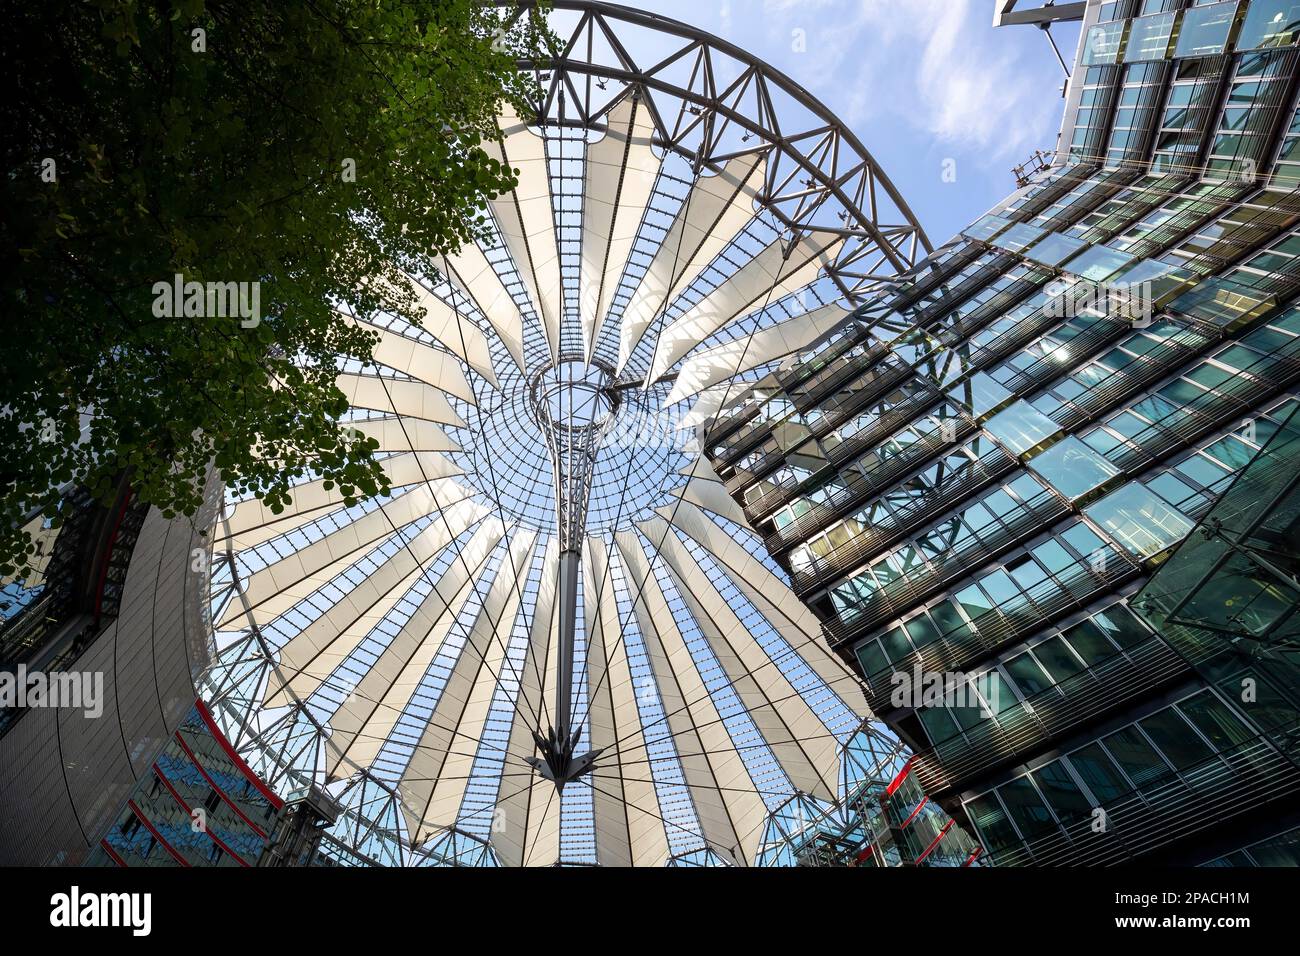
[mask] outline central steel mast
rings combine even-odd
[[[559,615],[553,726],[533,732],[541,756],[528,760],[536,769],[562,789],[564,784],[590,770],[599,750],[575,756],[574,749],[582,735],[582,727],[573,728],[573,679],[575,666],[577,590],[582,547],[585,536],[591,485],[597,457],[619,407],[619,392],[612,386],[614,371],[601,362],[588,363],[582,355],[564,354],[551,366],[534,376],[531,385],[533,416],[543,432],[551,458],[558,542],[557,598]]]

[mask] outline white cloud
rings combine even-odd
[[[800,81],[824,99],[836,101],[843,119],[855,129],[872,119],[901,119],[939,144],[978,151],[992,163],[1053,143],[1062,105],[1054,94],[1060,79],[1056,64],[1044,42],[1041,49],[1025,42],[1035,30],[1010,27],[994,29],[984,0],[762,0],[763,14],[768,36],[778,42],[796,26],[807,30],[808,53],[789,63]]]
[[[1025,64],[1021,47],[983,42],[968,0],[927,0],[930,6],[940,3],[946,8],[961,7],[939,17],[921,55],[917,81],[928,129],[947,141],[993,149],[998,153],[1027,151],[1031,140],[1038,144],[1046,117],[1059,113],[1060,103],[1043,90],[1040,71]],[[993,33],[991,25],[983,23],[983,34]],[[1043,60],[1044,66],[1056,66],[1051,60]]]

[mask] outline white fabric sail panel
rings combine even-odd
[[[421,451],[397,453],[380,460],[380,466],[389,479],[393,488],[397,488],[439,478],[451,478],[463,474],[463,470],[453,462],[440,454]]]
[[[670,852],[652,777],[651,764],[641,727],[637,701],[608,563],[608,545],[604,538],[589,536],[584,540],[583,603],[587,640],[588,706],[588,733],[592,749],[604,749],[591,774],[597,857],[602,866],[653,866],[662,863]]]
[[[689,553],[683,549],[672,567],[687,606],[766,742],[797,789],[828,800],[834,799],[839,763],[839,743],[796,689],[713,584],[705,579],[692,590],[692,584],[702,579],[698,572],[693,576]]]
[[[661,507],[655,511],[708,550],[742,593],[793,647],[826,684],[847,700],[860,690],[860,685],[842,661],[826,647],[819,620],[795,595],[791,589],[703,512],[688,502],[681,502],[674,513],[670,507]]]
[[[531,734],[552,720],[544,705],[544,688],[554,685],[545,683],[558,610],[555,605],[556,578],[558,571],[558,539],[552,534],[547,541],[524,663],[520,670],[520,683],[516,709],[506,748],[505,772],[497,805],[501,825],[492,838],[503,866],[523,866],[532,841],[536,839],[543,823],[541,808],[534,808],[530,799],[533,791],[554,790],[553,786],[542,787],[524,758],[536,753],[536,745]]]
[[[443,346],[482,374],[495,386],[496,382],[491,363],[487,338],[475,324],[459,316],[457,312],[436,296],[417,277],[401,273],[403,289],[397,290],[387,281],[379,282],[381,288],[402,294],[412,294],[416,300],[415,315],[421,319],[420,327]],[[373,330],[380,327],[344,313],[337,313],[343,318]]]
[[[526,825],[522,862],[523,866],[549,866],[560,860],[561,799],[554,785],[532,773],[526,799]],[[532,647],[545,646],[544,658],[538,658],[538,687],[546,689],[547,697],[539,701],[535,711],[538,725],[544,730],[555,722],[551,694],[556,682],[558,620],[559,612],[555,585],[558,575],[558,546],[552,559],[549,547],[543,582],[550,583],[545,603],[539,599],[532,629]],[[520,744],[525,749],[513,749],[512,753],[532,754],[537,750],[529,735],[528,740]],[[516,719],[515,729],[521,729],[521,719]]]
[[[354,651],[366,634],[383,621],[406,592],[445,548],[482,516],[482,509],[473,502],[463,501],[447,509],[447,520],[437,522],[424,529],[345,594],[323,614],[305,627],[280,649],[278,667],[269,680],[264,699],[265,706],[278,707],[308,696]]]
[[[455,664],[404,774],[400,790],[403,800],[412,808],[412,816],[423,821],[415,842],[423,842],[436,828],[454,825],[465,793],[498,682],[509,682],[511,675],[506,672],[506,651],[510,628],[526,585],[532,551],[538,537],[535,531],[521,530],[510,539],[507,556],[493,579]]]
[[[251,498],[238,502],[215,528],[215,541],[220,548],[229,539],[232,550],[238,552],[293,530],[325,513],[344,506],[344,496],[336,483],[333,488],[325,489],[325,479],[317,479],[294,487],[290,503],[277,515],[259,499]],[[416,453],[406,452],[379,460],[380,469],[387,475],[394,490],[435,478],[449,478],[463,474],[462,469],[440,454],[423,452]]]
[[[832,303],[757,331],[752,335],[714,346],[694,354],[683,363],[673,387],[664,404],[670,406],[707,388],[799,350],[829,331],[848,314],[848,310],[837,304]]]
[[[654,574],[650,570],[643,544],[633,532],[621,532],[614,536],[626,569],[638,590],[634,597],[634,611],[683,772],[706,840],[719,852],[747,865],[751,859],[757,832],[766,817],[766,810],[702,679]]]
[[[371,374],[343,373],[337,376],[335,384],[346,396],[351,407],[389,413],[462,428],[465,422],[452,408],[444,392],[437,387],[426,382],[387,379]]]
[[[529,796],[528,829],[524,861],[524,866],[543,866],[552,864],[559,859],[560,829],[560,799],[555,787],[534,773],[532,780],[533,785]],[[544,696],[541,702],[539,725],[543,733],[556,723],[555,694],[559,656],[558,643],[560,603],[557,584],[559,555],[557,551],[555,564],[547,567],[543,573],[553,582],[553,597],[547,608],[547,619],[535,619],[533,623],[534,631],[547,633],[544,666],[539,669]],[[575,669],[574,690],[575,700],[578,683]],[[537,753],[534,745],[529,747],[529,751]]]
[[[649,110],[634,96],[624,99],[607,114],[608,131],[600,141],[588,146],[585,173],[579,300],[583,334],[588,358],[593,353],[599,333],[634,243],[659,172],[660,162],[650,147],[655,129]]]
[[[434,657],[451,630],[462,607],[474,591],[476,578],[506,530],[500,521],[491,517],[479,526],[461,552],[360,681],[354,692],[329,719],[333,733],[330,739],[331,776],[343,765],[365,767],[373,762],[422,681]]]
[[[757,382],[736,381],[716,385],[704,390],[679,421],[678,428],[698,428],[703,425],[707,430],[720,418],[723,412],[746,400],[753,392]]]
[[[555,787],[548,782],[542,781],[546,784],[535,782],[528,792],[528,811],[529,827],[526,835],[527,841],[522,862],[522,866],[539,867],[552,866],[560,862],[561,822],[562,800]]]
[[[706,514],[689,502],[684,501],[674,506],[661,506],[656,512],[699,543],[725,568],[739,575],[740,579],[767,592],[785,618],[806,634],[821,634],[820,623],[814,614],[798,599],[790,588],[757,559],[727,531],[708,518]]]
[[[717,175],[700,177],[689,192],[622,315],[618,371],[622,370],[646,331],[663,311],[735,237],[754,216],[757,198],[764,187],[767,163],[764,155],[732,157]]]
[[[710,464],[707,458],[702,455],[697,455],[682,463],[677,473],[685,478],[718,483],[722,482]]]
[[[674,499],[682,499],[723,517],[744,527],[748,527],[748,521],[741,507],[719,482],[700,478],[695,478],[668,493]],[[659,538],[652,538],[656,543]]]
[[[492,365],[487,338],[477,325],[459,315],[457,311],[430,291],[421,281],[409,275],[405,276],[418,301],[418,307],[423,313],[422,329],[481,374],[495,387],[499,387]]]
[[[652,518],[638,525],[644,534],[657,546],[677,583],[682,598],[757,727],[797,790],[833,801],[837,784],[839,744],[743,622],[691,554],[662,518]]]
[[[460,450],[460,446],[435,424],[419,418],[401,418],[394,416],[384,416],[379,418],[352,421],[347,424],[365,437],[372,438],[379,443],[376,450],[380,452],[454,452]]]
[[[368,332],[377,334],[378,338],[372,353],[375,361],[409,375],[418,380],[477,406],[475,395],[466,378],[458,357],[400,334],[336,312],[342,318]]]
[[[611,677],[606,661],[611,649],[609,645],[619,632],[612,582],[608,581],[607,555],[604,541],[587,536],[582,543],[581,602],[587,651],[587,737],[590,748],[610,751],[608,761],[617,767],[620,763],[616,745],[618,735],[614,719],[613,688],[608,684]],[[631,842],[627,824],[627,805],[629,798],[625,792],[622,773],[610,775],[606,769],[603,779],[597,779],[596,774],[601,772],[599,759],[591,774],[594,825],[596,833],[597,859],[606,866],[631,866]]]
[[[791,247],[779,236],[666,328],[658,339],[648,381],[656,380],[697,345],[753,308],[758,308],[808,284],[826,267],[833,263],[843,240],[837,233],[826,230],[810,230]]]
[[[495,331],[521,370],[525,368],[522,318],[517,305],[486,256],[475,242],[471,242],[456,253],[441,257],[436,261],[442,273],[450,278],[474,303]]]
[[[527,699],[529,705],[519,708],[524,713],[533,713],[537,726],[544,732],[555,723],[552,692],[556,682],[558,620],[559,608],[556,599],[559,554],[556,538],[551,536],[530,635],[530,650],[535,653],[536,697],[520,695],[521,704]],[[525,820],[521,861],[522,866],[548,866],[560,861],[561,800],[554,785],[535,774],[531,774],[527,791],[516,796],[505,810],[503,825],[509,829],[517,819]],[[524,717],[517,717],[512,732],[509,763],[512,759],[531,771],[518,755],[536,754],[536,746],[523,724]]]
[[[304,700],[318,689],[355,650],[376,625],[380,624],[405,593],[421,577],[421,568],[412,560],[398,558],[387,563],[296,636],[286,647],[279,667],[271,673],[262,706],[269,708],[291,705],[295,700]],[[422,542],[416,541],[420,554],[428,550]]]
[[[558,244],[545,141],[507,109],[499,121],[503,135],[503,143],[485,143],[483,147],[517,172],[518,184],[512,192],[489,202],[504,243],[513,260],[538,315],[553,359],[558,357],[563,302]]]
[[[419,518],[473,496],[474,492],[449,479],[433,482],[386,501],[371,512],[257,571],[245,580],[244,589],[248,602],[263,623],[284,612],[315,592],[359,557],[390,536],[394,527],[401,528]],[[233,606],[216,626],[222,627],[241,612]]]

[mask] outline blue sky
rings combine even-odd
[[[1054,147],[1064,104],[1059,94],[1064,75],[1041,31],[1033,27],[991,27],[994,0],[640,0],[635,6],[691,24],[730,41],[778,68],[819,98],[855,132],[899,187],[937,247],[1014,189],[1013,166],[1027,159],[1034,149]],[[1063,24],[1052,31],[1068,63],[1073,60],[1078,33],[1077,25]],[[955,182],[944,182],[945,159],[955,161]],[[806,38],[806,51],[796,51],[796,29]]]

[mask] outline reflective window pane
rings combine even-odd
[[[1108,803],[1130,792],[1130,787],[1110,757],[1100,744],[1093,743],[1069,755],[1069,761],[1096,799],[1102,803]]]
[[[1030,460],[1029,466],[1046,480],[1058,491],[1073,501],[1083,496],[1119,474],[1119,469],[1074,436],[1068,436]]]
[[[1125,62],[1133,62],[1165,59],[1168,52],[1175,16],[1174,12],[1169,12],[1141,18],[1133,21],[1125,54]]]
[[[1082,277],[1100,282],[1104,281],[1121,269],[1129,265],[1134,259],[1133,255],[1115,250],[1105,246],[1097,246],[1083,253],[1069,263],[1068,271]]]
[[[1226,46],[1229,32],[1238,7],[1237,0],[1189,9],[1184,14],[1176,47],[1175,55],[1180,58],[1222,54]]]
[[[1122,20],[1111,23],[1094,26],[1087,34],[1084,46],[1083,65],[1092,65],[1113,64],[1118,62],[1120,46],[1126,24]]]
[[[1055,822],[1039,794],[1027,777],[1021,777],[999,788],[998,793],[1002,798],[1013,820],[1026,839],[1032,839],[1055,828]]]
[[[1085,509],[1085,514],[1101,525],[1119,542],[1132,553],[1141,558],[1149,557],[1180,541],[1193,528],[1193,523],[1141,484],[1133,483],[1118,489]]]
[[[989,420],[983,427],[1016,454],[1024,453],[1061,430],[1060,426],[1022,400],[1018,400]]]
[[[1300,31],[1300,0],[1253,0],[1248,11],[1236,48],[1242,50],[1286,46],[1294,43]]]
[[[1056,266],[1086,247],[1087,243],[1082,240],[1069,236],[1053,232],[1042,239],[1024,252],[1025,256],[1045,265]]]

